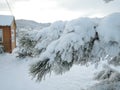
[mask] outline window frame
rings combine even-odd
[[[11,29],[11,41],[14,42],[15,42],[15,30],[13,29]]]
[[[2,40],[0,40],[0,44],[1,43],[3,42],[3,29],[0,29],[0,31],[2,34],[1,38],[2,38]]]

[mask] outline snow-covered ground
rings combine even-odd
[[[97,82],[93,80],[93,77],[95,71],[96,71],[95,67],[92,65],[91,65],[88,67],[84,66],[74,65],[71,69],[71,70],[61,75],[56,75],[53,73],[50,74],[52,75],[47,75],[45,79],[41,82],[37,82],[33,79],[32,81],[32,78],[29,73],[29,67],[30,65],[33,61],[33,59],[27,58],[23,60],[21,59],[16,59],[13,55],[7,54],[3,54],[1,55],[0,56],[0,90],[81,90],[81,89],[89,87],[95,84]]]

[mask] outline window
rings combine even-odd
[[[3,40],[3,31],[4,30],[0,29],[0,42],[4,41]]]
[[[15,36],[14,29],[12,29],[11,32],[12,42],[16,41],[15,40]]]

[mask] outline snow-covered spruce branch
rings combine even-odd
[[[44,58],[31,66],[30,71],[30,72],[33,77],[37,77],[37,80],[41,81],[44,76],[48,73],[50,73],[50,71],[54,71],[57,74],[61,74],[66,71],[70,70],[70,68],[71,68],[73,64],[77,63],[86,64],[88,62],[89,62],[92,49],[93,49],[94,43],[97,40],[99,40],[99,37],[97,32],[96,32],[94,37],[92,37],[91,36],[90,41],[86,42],[84,45],[80,46],[79,45],[79,49],[75,49],[75,42],[72,46],[72,44],[69,45],[67,42],[67,46],[68,45],[66,49],[62,50],[62,53],[60,48],[60,51],[58,48],[55,52],[54,50],[52,54],[54,56],[52,61],[51,58],[51,57],[44,56],[44,53],[43,56]],[[78,55],[80,54],[79,51],[82,52],[82,55]],[[65,56],[63,56],[64,54]],[[68,54],[70,55],[67,55]],[[66,60],[65,58],[66,57]],[[70,58],[67,58],[68,57]],[[68,59],[70,60],[67,60]]]
[[[30,72],[30,73],[33,77],[37,77],[37,81],[41,81],[44,76],[51,71],[51,65],[49,63],[49,59],[45,59],[47,60],[37,62],[36,64],[31,65]]]
[[[108,63],[113,65],[116,66],[120,66],[120,53],[119,51],[118,55],[114,56],[111,60],[108,60]]]
[[[65,26],[65,22],[60,21],[56,21],[58,22],[55,22],[48,27],[44,28],[40,30],[34,30],[34,33],[33,31],[29,31],[25,30],[24,32],[22,31],[20,31],[18,38],[19,45],[19,49],[17,53],[18,53],[18,57],[34,56],[40,55],[41,53],[45,51],[48,45],[53,41],[59,39],[61,35],[63,32]]]
[[[94,79],[99,81],[100,82],[91,87],[86,90],[119,90],[120,88],[120,72],[118,72],[112,68],[108,66],[105,65],[103,69],[104,70],[102,70],[99,72],[97,74],[94,78]]]
[[[106,82],[104,81],[108,81],[111,82],[109,81],[115,82],[120,81],[120,73],[110,67],[106,65],[105,64],[103,70],[98,73],[95,77],[95,79],[103,82],[103,81]]]
[[[35,37],[35,39],[37,42],[35,46],[35,50],[34,54],[37,55],[39,55],[44,52],[49,44],[55,40],[59,39],[63,33],[63,31],[65,27],[65,22],[61,21],[56,21],[58,22],[55,22],[48,27],[47,28],[43,28],[43,29],[39,31]]]
[[[29,34],[25,34],[20,37],[19,38],[19,48],[17,52],[18,53],[17,57],[22,58],[26,57],[27,56],[31,56],[29,57],[33,56],[34,50],[34,48],[37,42],[31,38]]]

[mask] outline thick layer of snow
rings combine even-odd
[[[115,13],[113,14],[112,14],[103,18],[104,19],[98,19],[82,18],[76,19],[65,23],[64,27],[66,28],[62,28],[60,29],[64,29],[62,35],[60,35],[58,34],[62,34],[60,32],[56,33],[59,29],[57,28],[54,30],[50,29],[50,28],[47,30],[43,30],[41,34],[41,32],[38,33],[38,35],[41,39],[43,41],[38,43],[37,47],[42,47],[46,48],[46,50],[45,52],[41,54],[40,59],[43,60],[45,59],[43,58],[48,58],[51,60],[55,60],[53,59],[57,56],[55,55],[58,51],[61,55],[62,60],[64,60],[70,62],[72,59],[72,48],[74,48],[76,52],[77,51],[78,51],[81,45],[82,45],[86,44],[84,43],[90,41],[91,37],[94,37],[96,31],[98,32],[100,41],[97,43],[95,43],[93,50],[93,54],[96,54],[96,56],[101,57],[103,57],[98,55],[101,54],[100,50],[101,48],[105,49],[102,51],[104,52],[111,56],[114,56],[119,53],[120,48],[119,50],[120,43],[119,45],[120,39],[120,13]],[[52,34],[58,35],[60,36],[60,38],[56,38],[57,37],[53,35],[51,36],[53,37],[49,36]],[[42,39],[42,35],[47,37],[44,38],[46,39]],[[45,43],[41,43],[43,42],[48,42],[49,44],[49,45]],[[47,40],[52,39],[51,41],[51,42],[45,40],[49,39]],[[111,44],[115,44],[117,46],[112,46]],[[54,38],[55,38],[58,40],[53,39]],[[51,25],[55,26],[54,24]],[[104,57],[107,55],[102,56]],[[60,25],[62,24],[60,23],[59,23]],[[80,52],[79,55],[80,57]],[[51,31],[51,34],[50,33]]]
[[[56,56],[56,54],[58,51],[60,55],[61,53],[61,56],[62,60],[66,61],[71,62],[72,58],[72,55],[73,51],[72,51],[74,48],[74,51],[78,51],[79,50],[81,45],[84,45],[84,43],[90,41],[90,38],[93,37],[94,37],[95,31],[94,26],[96,26],[96,24],[92,19],[86,18],[78,18],[80,19],[73,20],[69,22],[66,22],[65,24],[62,22],[57,23],[57,27],[58,25],[59,27],[53,29],[51,28],[43,30],[41,30],[38,34],[39,37],[41,41],[39,41],[39,45],[38,43],[37,47],[42,47],[47,48],[45,52],[41,54],[40,59],[43,60],[45,59],[43,58],[49,58],[52,62]],[[54,25],[53,23],[52,26],[56,27],[55,23]],[[47,46],[46,44],[47,42]],[[42,32],[44,33],[41,33]]]
[[[62,34],[65,27],[65,22],[59,21],[55,22],[54,23],[49,26],[51,27],[44,28],[38,32],[34,39],[38,42],[35,47],[37,49],[42,50],[46,48],[52,41],[59,39]]]
[[[40,55],[40,59],[43,60],[46,58],[48,58],[52,61],[54,61],[57,53],[58,53],[58,51],[61,56],[61,60],[71,62],[72,58],[73,51],[71,50],[73,49],[78,52],[78,58],[80,58],[81,53],[81,49],[79,52],[80,47],[85,45],[85,43],[90,41],[91,37],[93,37],[95,36],[95,32],[97,31],[99,36],[100,41],[99,42],[95,42],[92,52],[93,55],[98,58],[103,57],[103,59],[106,55],[106,54],[111,56],[111,57],[116,55],[119,53],[119,49],[120,43],[119,45],[120,39],[120,35],[119,37],[120,31],[120,13],[117,13],[110,15],[103,18],[104,19],[81,18],[77,19],[67,22],[64,25],[64,22],[61,22],[57,23],[57,26],[63,26],[62,27],[56,28],[54,29],[50,27],[46,28],[39,32],[38,31],[37,37],[39,37],[39,40],[37,45],[35,46],[39,49],[47,49]],[[56,27],[56,25],[54,24],[50,24],[55,27]],[[102,56],[100,55],[103,53],[107,53]],[[112,46],[112,44],[114,44],[117,46]],[[102,48],[104,49],[101,49]]]
[[[0,15],[0,25],[3,26],[10,26],[12,23],[14,19],[14,17],[13,16],[5,15]]]
[[[34,59],[30,60],[32,58],[27,58],[23,60],[21,59],[17,59],[13,56],[8,54],[4,54],[0,55],[0,85],[0,90],[81,90],[82,88],[86,88],[91,86],[97,82],[93,81],[93,76],[95,71],[94,66],[88,66],[90,67],[82,66],[73,66],[71,70],[62,75],[54,75],[53,73],[50,75],[46,76],[45,80],[44,80],[41,82],[35,82],[35,80],[32,80],[32,79],[29,74],[29,70],[30,64],[34,61],[32,60]],[[89,72],[89,76],[88,74]]]
[[[100,33],[101,38],[104,38],[102,39],[108,42],[109,41],[115,41],[120,42],[120,13],[115,13],[113,14],[112,14],[103,18],[99,24],[98,29],[99,35]]]

